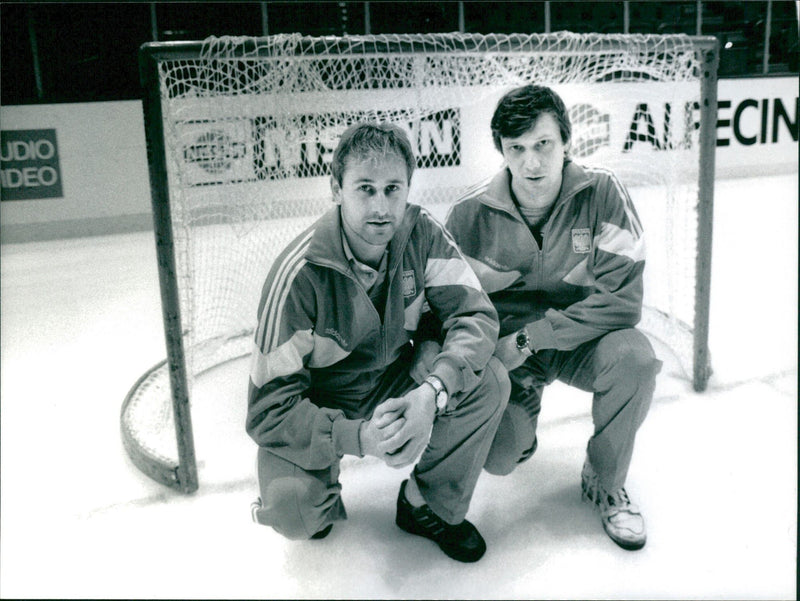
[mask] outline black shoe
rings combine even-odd
[[[401,484],[397,502],[396,524],[402,529],[410,533],[426,537],[436,542],[445,554],[458,561],[465,562],[476,562],[485,554],[486,545],[484,540],[473,524],[466,520],[457,525],[451,525],[445,522],[434,513],[427,504],[420,507],[413,507],[404,494],[408,479]]]
[[[327,526],[310,537],[312,539],[318,540],[323,539],[328,536],[332,529],[333,525],[332,523]]]

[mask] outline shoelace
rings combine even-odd
[[[586,491],[587,495],[595,504],[600,506],[602,510],[611,514],[615,514],[621,512],[638,513],[638,508],[631,502],[626,490],[622,488],[613,493],[609,493],[600,485],[599,480],[595,474],[592,474],[586,483]]]
[[[622,513],[632,515],[640,515],[638,507],[631,502],[624,487],[613,494],[605,493],[605,502],[600,504],[601,511],[609,517]]]
[[[606,502],[608,506],[613,507],[617,507],[620,509],[624,508],[624,507],[632,504],[624,488],[622,488],[614,494],[610,494],[606,493]]]

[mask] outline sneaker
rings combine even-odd
[[[260,496],[254,501],[250,504],[251,511],[251,515],[253,522],[260,524],[257,518],[257,511],[262,508],[262,502]],[[331,532],[333,524],[330,524],[313,535],[309,538],[316,540],[324,539]]]
[[[485,554],[486,545],[484,540],[473,524],[466,520],[456,525],[451,525],[445,522],[433,512],[427,504],[415,508],[407,499],[404,491],[409,480],[405,480],[401,485],[397,502],[396,524],[406,532],[426,537],[437,543],[444,553],[455,560],[463,562],[476,562]]]
[[[622,548],[628,550],[639,550],[646,544],[646,532],[644,520],[637,506],[633,504],[624,488],[618,490],[612,493],[607,492],[600,483],[598,478],[587,458],[584,464],[581,477],[582,497],[599,507],[603,528],[611,539]]]

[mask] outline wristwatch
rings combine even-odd
[[[533,352],[530,346],[530,339],[527,332],[524,327],[517,332],[515,337],[516,347],[520,352],[528,356],[532,355]]]
[[[424,382],[430,385],[434,390],[435,394],[436,414],[440,415],[445,411],[449,396],[447,391],[443,383],[440,378],[434,375],[430,375],[425,378]]]

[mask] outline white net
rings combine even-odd
[[[391,121],[406,130],[419,158],[410,198],[443,218],[449,205],[468,188],[494,174],[503,162],[492,143],[489,123],[497,101],[508,89],[533,82],[551,86],[565,99],[573,122],[572,156],[578,163],[611,169],[626,184],[644,224],[648,251],[644,327],[672,348],[691,377],[696,277],[699,112],[702,70],[698,48],[688,36],[561,34],[502,35],[438,34],[310,38],[287,34],[262,38],[209,38],[197,54],[159,60],[159,81],[176,262],[187,373],[191,377],[220,362],[249,353],[261,287],[272,262],[285,245],[330,206],[329,163],[340,133],[354,121]],[[174,452],[174,439],[157,452]]]

